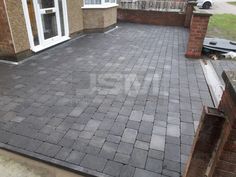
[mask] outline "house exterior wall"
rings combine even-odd
[[[104,25],[103,14],[103,10],[101,9],[83,9],[83,18],[84,28],[85,30],[90,29],[102,29]]]
[[[15,53],[23,52],[24,51],[29,49],[30,47],[27,31],[26,26],[23,10],[23,7],[21,1],[11,0],[5,0],[6,4],[9,21],[11,27],[13,40],[14,41]]]
[[[106,28],[117,23],[117,7],[111,7],[113,8],[106,9],[104,12],[104,28]]]
[[[0,47],[0,59],[12,60],[13,61],[18,61],[28,56],[33,55],[33,53],[30,49],[30,44],[28,36],[27,27],[23,7],[21,0],[0,0]],[[69,30],[69,34],[71,37],[75,36],[79,33],[83,32],[87,30],[92,30],[96,31],[101,29],[102,30],[116,23],[116,13],[117,7],[101,8],[86,9],[82,9],[83,5],[83,0],[67,0],[67,9]],[[33,33],[36,32],[34,28]]]
[[[83,12],[81,8],[83,5],[83,0],[67,0],[68,17],[69,29],[69,33],[71,34],[82,31],[83,29]]]
[[[117,17],[116,19],[117,13],[117,7],[112,7],[108,8],[104,8],[98,9],[90,8],[83,9],[83,16],[84,30],[86,31],[103,30],[108,27],[113,25],[117,23]]]
[[[14,47],[11,35],[10,27],[8,21],[7,17],[6,8],[4,2],[4,0],[0,0],[0,59],[3,58],[14,55],[15,51],[14,52]]]

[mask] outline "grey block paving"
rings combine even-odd
[[[84,158],[85,154],[81,152],[77,151],[72,151],[68,157],[66,159],[67,162],[71,162],[71,163],[79,165],[82,159]]]
[[[102,158],[87,154],[82,161],[80,165],[83,167],[84,167],[95,170],[100,172],[103,171],[104,168],[107,162],[107,160]]]
[[[61,148],[62,147],[52,144],[48,143],[44,142],[46,143],[41,144],[36,151],[36,152],[50,157],[54,157],[59,151]]]
[[[162,136],[153,134],[151,139],[150,148],[155,150],[164,151],[165,149],[165,136]]]
[[[126,128],[124,131],[121,141],[128,143],[134,143],[137,135],[137,130]]]
[[[132,153],[130,161],[130,164],[135,167],[142,168],[146,167],[145,166],[147,155],[147,151],[141,149],[135,148]]]
[[[148,177],[146,176],[151,177],[161,177],[161,175],[153,172],[141,169],[137,168],[136,168],[135,172],[134,177]]]
[[[180,137],[180,126],[179,125],[169,124],[167,126],[167,136],[178,137]]]
[[[189,154],[194,135],[194,128],[199,120],[203,104],[211,106],[212,102],[204,76],[199,61],[186,59],[184,55],[187,44],[188,30],[180,27],[169,27],[124,23],[119,23],[117,29],[108,33],[102,33],[90,34],[63,44],[34,56],[29,60],[17,66],[0,63],[0,142],[20,151],[30,152],[47,158],[53,163],[56,159],[61,161],[61,165],[70,164],[78,169],[82,169],[86,172],[96,171],[104,175],[127,177],[159,177],[164,176],[179,177]],[[234,62],[212,61],[213,65],[217,70],[218,75],[223,68],[234,68]]]
[[[119,176],[121,172],[123,164],[116,162],[112,161],[108,161],[104,170],[104,173],[112,176]]]
[[[147,159],[146,168],[147,170],[159,173],[163,172],[162,171],[163,161],[161,160],[154,159],[150,158]]]

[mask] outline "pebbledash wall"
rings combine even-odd
[[[0,0],[0,59],[2,60],[19,61],[34,53],[30,50],[30,44],[29,42],[25,19],[22,4],[20,0]],[[84,32],[89,31],[104,31],[110,27],[114,26],[117,22],[116,14],[117,6],[114,5],[101,8],[83,8],[83,0],[67,0],[67,7],[68,21],[69,31],[70,37],[73,37]]]

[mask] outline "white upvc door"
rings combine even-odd
[[[60,14],[59,9],[58,0],[33,0],[34,7],[37,27],[38,32],[39,42],[41,46],[46,46],[50,44],[60,40],[62,36],[61,27]]]

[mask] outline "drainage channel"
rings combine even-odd
[[[201,66],[203,70],[204,74],[209,90],[215,107],[218,107],[219,104],[224,90],[224,86],[221,82],[215,70],[210,61],[204,60],[200,60]]]
[[[63,169],[38,161],[29,158],[4,150],[0,149],[0,177],[24,177],[28,176],[31,177],[84,177],[82,176],[72,172],[67,171]]]

